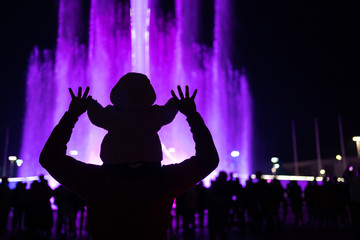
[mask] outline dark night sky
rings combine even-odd
[[[359,74],[355,66],[355,43],[359,42],[356,34],[359,28],[355,3],[326,1],[266,1],[234,0],[237,19],[234,25],[234,36],[237,43],[232,60],[236,66],[245,68],[249,79],[254,105],[254,152],[259,168],[265,168],[271,156],[278,156],[283,161],[292,161],[292,150],[290,120],[295,120],[297,129],[299,160],[315,159],[314,117],[318,117],[319,125],[322,157],[333,157],[341,152],[337,118],[342,115],[346,151],[348,155],[356,155],[355,143],[351,141],[352,136],[360,135],[360,119],[358,97]],[[20,146],[22,122],[24,111],[25,85],[26,67],[29,55],[34,45],[38,45],[42,49],[55,47],[56,43],[57,6],[56,1],[44,0],[2,0],[0,4],[1,44],[0,43],[1,61],[0,75],[1,81],[1,106],[2,112],[0,122],[0,159],[2,159],[6,125],[10,126],[10,135],[9,154],[18,155]],[[203,21],[205,33],[207,21]],[[204,14],[209,13],[208,9],[204,9]]]

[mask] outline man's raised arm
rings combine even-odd
[[[77,98],[70,88],[70,92],[72,99],[69,109],[63,116],[52,132],[43,149],[40,155],[40,163],[50,174],[53,177],[59,182],[69,188],[80,193],[86,190],[82,184],[86,181],[87,169],[91,166],[78,161],[71,157],[66,155],[67,144],[70,139],[72,132],[72,130],[80,115],[86,111],[88,100],[88,96],[89,88],[87,87],[82,97],[81,88],[79,89]],[[79,174],[82,174],[82,180],[79,182]]]
[[[178,101],[179,111],[185,115],[188,122],[189,123],[195,144],[195,155],[189,159],[184,161],[181,163],[168,166],[169,172],[175,177],[172,177],[173,181],[171,183],[175,189],[175,193],[179,194],[203,179],[211,173],[218,165],[219,161],[219,157],[210,132],[206,126],[201,116],[196,110],[196,106],[194,101],[197,91],[196,89],[190,98],[188,86],[186,86],[185,97],[180,87],[178,85],[178,90],[180,99],[175,95],[174,91],[171,91],[172,95]]]

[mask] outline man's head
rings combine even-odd
[[[114,106],[123,111],[139,111],[144,110],[152,106],[156,99],[156,95],[154,90],[149,80],[146,75],[138,73],[128,73],[121,78],[111,91],[110,98]]]
[[[8,185],[9,181],[8,183],[8,178],[6,177],[2,177],[1,179],[2,181],[0,182],[4,185]]]
[[[218,176],[218,181],[221,182],[226,182],[227,180],[227,173],[223,171],[221,171]]]
[[[262,172],[261,171],[258,171],[254,174],[256,175],[256,179],[260,180],[261,178],[262,180]]]
[[[45,181],[45,176],[44,175],[40,175],[39,178],[40,182],[45,182],[46,180]]]

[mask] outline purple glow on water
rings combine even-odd
[[[55,92],[55,88],[52,84],[48,84],[54,77],[54,69],[51,52],[47,51],[40,53],[38,49],[35,48],[29,59],[30,64],[29,64],[27,76],[27,83],[26,87],[27,91],[26,99],[27,107],[25,114],[25,123],[23,131],[23,140],[21,156],[25,164],[20,167],[21,172],[20,176],[32,176],[44,173],[44,170],[40,167],[38,162],[40,151],[51,131],[51,126],[53,126],[53,107],[55,103],[54,96]],[[40,119],[42,123],[38,123]],[[47,126],[46,128],[39,126]]]
[[[196,99],[198,109],[211,131],[220,156],[221,161],[217,171],[221,170],[237,173],[245,180],[251,169],[251,138],[252,132],[251,97],[245,71],[234,69],[229,60],[232,45],[231,40],[232,26],[227,13],[230,6],[229,1],[215,1],[214,43],[212,48],[200,45],[193,39],[198,33],[197,25],[199,8],[197,1],[181,0],[176,1],[175,17],[163,19],[156,8],[151,8],[147,1],[131,1],[131,6],[120,4],[115,0],[91,0],[89,38],[88,45],[80,44],[78,34],[81,30],[82,12],[80,0],[61,0],[59,8],[59,24],[57,46],[55,52],[34,50],[29,62],[27,86],[27,107],[25,118],[21,157],[25,161],[19,172],[19,176],[30,176],[46,173],[38,163],[39,154],[52,129],[66,110],[70,101],[68,87],[74,88],[90,86],[90,94],[104,106],[110,103],[110,91],[120,77],[129,71],[138,71],[148,75],[157,94],[156,104],[163,105],[171,96],[169,91],[177,86],[188,84],[192,90],[199,89]],[[194,145],[185,117],[179,114],[171,124],[163,127],[159,133],[163,144],[164,156],[163,164],[178,162],[194,154]],[[77,158],[87,162],[101,164],[99,156],[100,146],[105,131],[92,125],[86,115],[80,117],[67,150],[78,150]],[[240,152],[239,156],[232,158],[230,154],[234,149]],[[214,172],[211,177],[218,174]]]
[[[150,22],[150,10],[148,7],[148,0],[139,1],[135,0],[131,0],[131,7],[130,11],[131,21],[132,58],[132,70],[135,72],[140,72],[149,75],[150,70],[149,69],[149,30],[148,30]]]

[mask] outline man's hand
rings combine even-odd
[[[76,97],[71,88],[69,88],[69,90],[72,100],[70,104],[68,112],[72,113],[73,114],[77,117],[78,117],[86,111],[87,107],[88,104],[91,97],[89,96],[88,95],[89,91],[89,87],[86,87],[84,94],[82,94],[82,89],[80,86],[78,89],[78,94]]]
[[[185,98],[180,86],[177,86],[178,91],[180,98],[181,99],[178,98],[173,90],[171,90],[171,93],[174,99],[176,100],[179,107],[179,111],[188,117],[189,116],[194,113],[196,113],[196,106],[194,100],[197,93],[197,89],[196,88],[191,97],[189,97],[189,88],[186,84],[185,91]]]

